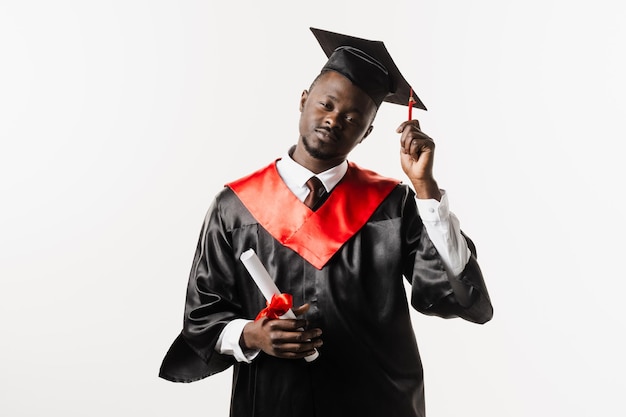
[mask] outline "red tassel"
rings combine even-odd
[[[408,102],[408,119],[409,121],[412,120],[412,113],[413,103],[417,102],[416,101],[413,96],[413,91],[411,86],[410,92],[410,96]]]

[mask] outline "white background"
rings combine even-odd
[[[621,306],[624,296],[624,163],[626,72],[624,2],[559,0],[341,1],[57,1],[1,0],[0,11],[0,415],[4,416],[157,416],[186,415],[227,416],[231,371],[191,384],[175,384],[157,378],[160,361],[181,327],[187,277],[204,213],[221,185],[268,163],[297,141],[298,99],[326,60],[309,26],[383,41],[430,111],[416,111],[424,130],[437,141],[436,175],[464,229],[474,239],[495,307],[495,318],[484,326],[414,314],[414,323],[425,367],[428,416],[551,417],[624,416],[624,325]],[[407,116],[405,107],[387,104],[380,109],[373,134],[351,154],[352,161],[400,179],[396,126]]]

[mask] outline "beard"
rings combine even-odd
[[[329,152],[324,149],[325,145],[318,142],[318,147],[313,146],[305,135],[301,136],[301,140],[303,147],[307,153],[311,156],[316,159],[325,161],[330,160],[336,157],[334,153]]]

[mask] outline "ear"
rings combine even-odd
[[[301,95],[299,107],[299,111],[302,112],[304,107],[304,105],[308,97],[308,93],[309,94],[307,90],[303,90],[302,94]]]
[[[370,125],[362,138],[359,143],[363,142],[369,135],[372,131],[374,127],[373,125]]]

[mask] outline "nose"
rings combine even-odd
[[[341,118],[339,113],[337,112],[328,112],[325,118],[325,123],[329,128],[334,129],[341,129],[342,125],[341,124]]]

